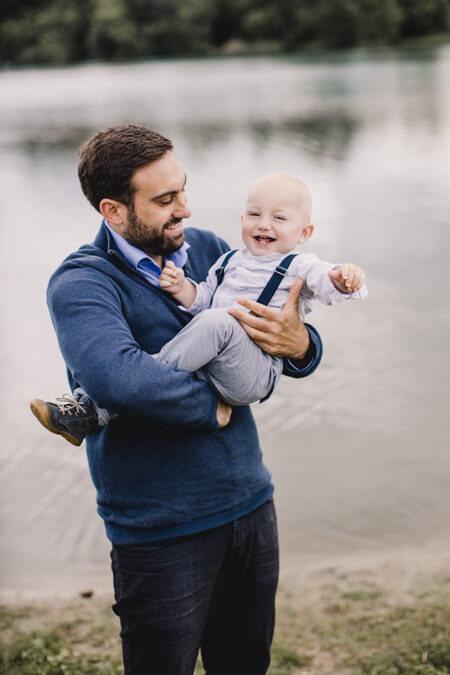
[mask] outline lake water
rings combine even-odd
[[[31,397],[51,398],[67,390],[64,367],[45,306],[46,279],[66,254],[94,238],[100,219],[81,194],[76,177],[76,147],[95,130],[119,122],[140,122],[152,126],[174,140],[176,155],[188,174],[187,192],[193,215],[190,224],[214,230],[233,246],[239,246],[239,219],[248,184],[260,175],[280,168],[301,176],[312,188],[314,235],[306,249],[328,260],[357,262],[367,270],[369,295],[365,302],[316,308],[310,320],[321,332],[325,349],[322,365],[312,377],[299,381],[284,379],[270,402],[254,406],[266,462],[274,475],[283,556],[332,556],[336,553],[408,545],[421,546],[448,537],[450,508],[449,409],[449,284],[447,266],[450,236],[450,47],[436,49],[359,51],[303,57],[157,61],[128,65],[94,64],[61,69],[31,69],[0,72],[1,276],[2,291],[1,520],[0,570],[4,590],[46,592],[66,587],[109,585],[108,546],[96,508],[84,452],[43,431],[28,410]]]

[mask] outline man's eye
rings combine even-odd
[[[168,198],[164,200],[161,200],[159,203],[164,206],[165,205],[170,205],[173,200],[173,198],[171,197]]]

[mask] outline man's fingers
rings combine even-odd
[[[244,307],[250,310],[252,314],[258,317],[262,317],[265,319],[269,319],[274,318],[278,313],[279,315],[279,310],[271,308],[263,304],[248,299],[244,297],[238,297],[237,302]],[[238,308],[233,307],[229,310],[235,310],[239,312],[243,315],[248,315],[248,313],[238,309]],[[238,320],[241,320],[240,316]]]
[[[293,308],[297,309],[298,303],[299,298],[301,290],[304,284],[304,279],[297,279],[291,286],[288,298],[282,310],[290,309],[288,308]]]
[[[264,320],[253,317],[247,313],[244,313],[245,318],[250,320],[245,323],[240,322],[242,327],[250,338],[262,349],[270,353],[277,353],[279,347],[279,343],[278,341],[279,335],[275,335],[267,328],[268,322]]]
[[[228,313],[239,321],[244,328],[250,327],[256,329],[262,333],[269,332],[272,328],[270,322],[266,319],[255,315],[251,313],[246,312],[235,307],[231,307],[228,309]],[[252,304],[258,304],[257,302]]]

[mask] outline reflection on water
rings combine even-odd
[[[99,219],[80,194],[75,169],[77,146],[95,130],[122,121],[146,122],[169,136],[188,175],[188,195],[194,216],[192,224],[214,230],[234,246],[239,245],[239,217],[248,184],[262,173],[282,168],[300,175],[312,186],[316,231],[307,248],[328,260],[360,262],[368,271],[370,295],[365,303],[315,309],[312,319],[324,338],[325,356],[318,373],[302,382],[284,379],[272,400],[255,408],[265,456],[275,478],[283,549],[286,555],[394,545],[448,534],[449,493],[448,424],[448,334],[450,314],[446,295],[449,242],[450,108],[450,50],[379,50],[303,57],[159,62],[112,66],[99,64],[62,69],[7,71],[0,74],[0,129],[2,204],[2,330],[1,355],[4,386],[2,396],[1,570],[6,587],[54,587],[58,580],[98,579],[106,568],[106,545],[83,452],[40,430],[27,408],[30,397],[51,397],[66,389],[63,366],[44,303],[47,278],[65,254],[94,237]]]

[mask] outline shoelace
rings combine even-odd
[[[69,394],[63,394],[63,396],[55,399],[55,403],[62,414],[67,414],[72,415],[73,410],[75,410],[75,415],[78,415],[82,412],[86,412],[82,404],[71,395]]]

